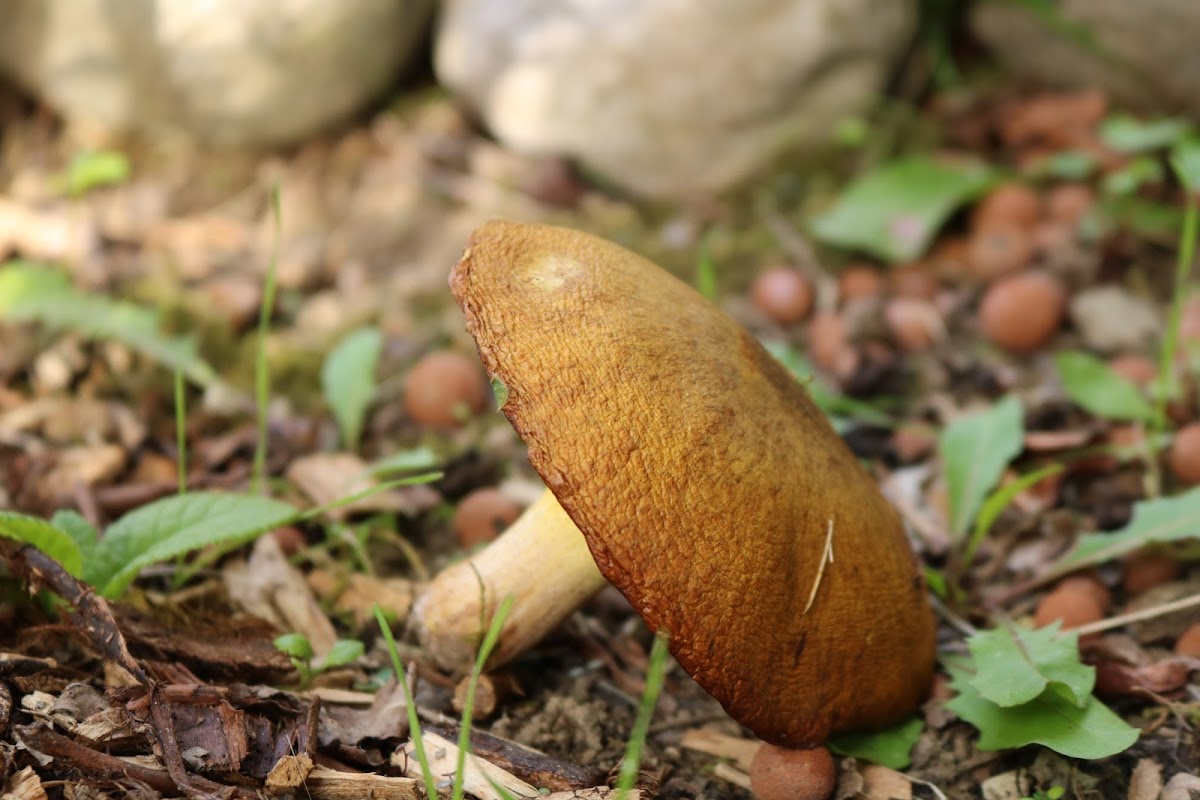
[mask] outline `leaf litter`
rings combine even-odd
[[[124,171],[115,159],[78,160],[68,137],[31,118],[12,134],[45,159],[0,165],[5,185],[43,185],[45,197],[72,186],[72,209],[0,195],[0,213],[23,224],[0,248],[28,260],[0,267],[0,504],[8,587],[51,589],[34,603],[9,590],[0,602],[0,725],[7,746],[0,758],[5,792],[34,791],[51,781],[158,795],[233,796],[318,790],[419,796],[401,699],[369,613],[379,600],[397,632],[430,748],[453,764],[455,677],[438,673],[402,632],[420,578],[459,555],[447,528],[451,509],[471,488],[531,477],[519,442],[501,420],[486,414],[449,433],[424,430],[398,411],[406,368],[432,348],[471,349],[445,293],[445,273],[472,227],[497,213],[563,223],[621,238],[690,280],[702,248],[716,297],[804,374],[849,441],[899,496],[945,613],[945,668],[921,713],[886,735],[834,743],[842,764],[839,796],[947,797],[1068,787],[1076,796],[1153,797],[1158,786],[1184,785],[1199,759],[1197,656],[1171,652],[1196,610],[1171,605],[1195,596],[1197,490],[1176,485],[1151,458],[1121,451],[1113,441],[1120,424],[1155,425],[1156,391],[1114,373],[1097,343],[1125,340],[1092,317],[1082,340],[1070,322],[1044,354],[1018,360],[981,341],[973,313],[980,282],[949,244],[970,234],[962,212],[1005,173],[1049,187],[1127,168],[1078,228],[1039,243],[1038,263],[1082,288],[1101,281],[1150,307],[1165,308],[1173,293],[1161,270],[1128,266],[1167,264],[1181,217],[1166,172],[1130,170],[1130,152],[1190,167],[1198,150],[1178,122],[1109,117],[1103,96],[1006,95],[944,112],[950,142],[971,159],[911,157],[864,174],[817,216],[775,197],[757,198],[768,219],[731,211],[706,239],[671,248],[660,234],[666,223],[581,183],[569,208],[544,199],[567,197],[472,171],[472,159],[446,154],[497,150],[462,125],[453,147],[431,147],[455,111],[435,100],[284,158],[222,162],[222,185],[197,183],[215,158],[198,152],[167,169],[153,153],[132,153]],[[471,746],[502,783],[605,798],[634,721],[651,639],[615,592],[603,592],[529,658],[494,676],[513,684]],[[806,364],[807,330],[768,326],[737,298],[751,275],[736,264],[764,265],[794,256],[800,230],[841,249],[818,252],[831,265],[853,256],[934,268],[935,307],[949,335],[915,350],[900,347],[877,305],[855,317],[853,370],[842,375]],[[669,667],[658,713],[650,727],[640,786],[665,798],[742,797],[754,742],[680,671]],[[238,499],[221,515],[223,493],[242,495],[254,471],[253,328],[272,242],[269,197],[276,180],[282,197],[279,317],[266,338],[273,388],[266,411],[272,497]],[[1086,639],[1027,624],[1048,583],[1085,568],[1116,596],[1114,616],[1145,611],[1148,617]],[[293,663],[271,643],[283,632],[303,635],[318,658],[349,637],[367,644],[362,656],[322,671],[301,691]],[[1183,567],[1163,585],[1136,594],[1121,587],[1129,559],[1154,542]],[[432,484],[376,490],[322,518],[300,512],[369,487],[369,465],[388,462],[403,475],[440,469]],[[1182,381],[1166,405],[1173,421],[1142,449],[1152,454],[1195,409],[1195,352],[1185,339]],[[180,452],[170,375],[177,370],[190,380]],[[797,223],[773,245],[747,233],[764,226],[780,237],[779,218]],[[988,520],[969,559],[959,549],[985,511]],[[513,174],[539,175],[537,164],[503,154]],[[896,430],[924,437],[924,447],[902,449]],[[184,454],[186,494],[175,496]]]

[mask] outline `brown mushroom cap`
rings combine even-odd
[[[477,230],[449,282],[488,372],[508,389],[502,410],[529,447],[530,460],[585,537],[600,572],[622,592],[652,629],[667,631],[676,660],[739,721],[770,743],[812,747],[838,731],[881,728],[914,709],[930,682],[934,660],[934,623],[921,577],[896,514],[801,386],[752,336],[690,287],[634,253],[587,234],[558,228],[493,221]]]

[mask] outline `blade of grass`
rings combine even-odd
[[[1174,357],[1178,342],[1186,291],[1190,279],[1191,267],[1196,255],[1197,239],[1200,234],[1200,214],[1197,197],[1193,194],[1188,197],[1180,238],[1173,296],[1168,315],[1168,323],[1159,362],[1159,390],[1156,394],[1151,433],[1155,441],[1167,428],[1167,404],[1175,392],[1175,383],[1171,376]]]
[[[667,652],[667,635],[660,631],[656,636],[651,650],[644,691],[621,765],[619,778],[616,785],[617,793],[617,800],[623,800],[630,789],[634,787],[638,776],[641,758],[648,730],[662,686]]]
[[[462,800],[464,793],[463,789],[465,761],[470,744],[470,732],[475,694],[479,677],[497,642],[505,621],[515,601],[514,595],[506,595],[494,615],[477,654],[476,660],[469,678],[467,691],[462,714],[457,745],[458,750],[452,794],[452,800]]]
[[[186,403],[184,377],[182,370],[176,369],[174,377],[175,420],[176,424],[177,456],[178,493],[182,495],[187,493],[186,438]]]
[[[373,613],[386,643],[396,677],[404,695],[409,732],[420,767],[427,798],[438,798],[437,786],[424,745],[415,702],[407,682],[407,674],[401,663],[395,641],[389,625],[379,604],[373,604]]]
[[[268,430],[267,405],[269,398],[269,373],[266,361],[266,349],[267,333],[272,315],[276,289],[276,277],[281,231],[280,190],[277,183],[272,189],[270,200],[272,223],[272,248],[264,288],[262,305],[260,311],[255,369],[255,395],[258,420],[258,433],[252,468],[252,491],[258,493],[262,491],[265,471]]]

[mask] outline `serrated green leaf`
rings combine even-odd
[[[1165,544],[1200,538],[1200,486],[1173,497],[1140,501],[1134,504],[1130,522],[1122,529],[1109,533],[1091,533],[1079,537],[1074,547],[1047,571],[1046,578],[1068,573],[1083,567],[1107,562],[1154,543]]]
[[[179,371],[196,383],[206,386],[220,383],[212,368],[198,356],[194,340],[188,337],[169,337],[160,330],[156,311],[127,302],[114,300],[75,289],[64,275],[52,269],[24,262],[13,261],[0,266],[0,318],[16,322],[37,322],[54,328],[70,330],[84,336],[118,342],[169,368]]]
[[[1017,706],[1031,701],[1041,695],[1051,683],[1061,684],[1077,706],[1083,707],[1092,691],[1095,681],[1095,669],[1081,664],[1078,654],[1078,634],[1073,632],[1060,633],[1058,622],[1049,626],[1032,630],[1007,626],[978,632],[970,637],[967,643],[978,671],[969,683],[985,699],[1003,707]]]
[[[947,219],[962,205],[985,191],[994,179],[990,168],[980,164],[951,165],[920,156],[912,156],[886,164],[857,178],[841,195],[831,209],[809,221],[813,236],[826,244],[865,251],[894,263],[912,260],[921,254]]]
[[[1066,756],[1084,759],[1099,759],[1124,751],[1137,740],[1139,733],[1091,695],[1082,707],[1076,705],[1053,684],[1032,701],[1013,707],[1001,707],[984,698],[971,683],[971,672],[958,667],[948,666],[951,677],[951,686],[958,694],[945,706],[980,731],[979,750],[989,751],[1017,748],[1032,744],[1040,744]]]
[[[1126,114],[1112,115],[1101,123],[1100,135],[1105,144],[1115,151],[1123,153],[1141,153],[1165,148],[1173,144],[1188,134],[1192,129],[1191,121],[1180,118],[1165,118],[1143,121]]]
[[[924,729],[924,723],[920,717],[912,717],[879,732],[869,733],[850,733],[838,735],[830,738],[826,744],[831,750],[841,755],[854,757],[897,770],[903,769],[911,763],[910,754]]]
[[[1174,172],[1182,185],[1190,192],[1200,192],[1200,136],[1191,136],[1176,143],[1170,154],[1170,162]]]
[[[990,408],[955,420],[944,429],[939,437],[939,451],[948,488],[951,532],[960,538],[968,529],[983,501],[999,480],[1008,464],[1023,448],[1023,417],[1021,403],[1016,397],[1008,396]]]
[[[42,519],[13,512],[0,511],[0,536],[34,546],[59,563],[69,574],[78,577],[82,574],[84,561],[82,554],[69,533]]]
[[[330,353],[322,366],[321,379],[325,398],[338,423],[344,447],[354,448],[358,444],[366,411],[375,394],[377,386],[375,374],[382,345],[382,335],[376,327],[358,329],[345,336]]]
[[[286,503],[265,497],[217,492],[197,492],[157,500],[127,514],[107,529],[93,560],[85,565],[84,578],[106,597],[117,597],[143,568],[151,564],[175,558],[193,550],[215,544],[231,545],[248,541],[265,531],[288,523],[298,517],[296,509]]]
[[[1055,353],[1054,361],[1064,388],[1073,402],[1085,410],[1103,419],[1133,421],[1151,421],[1154,416],[1153,408],[1135,384],[1112,370],[1106,363],[1087,353],[1071,351]]]

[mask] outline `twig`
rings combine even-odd
[[[1072,629],[1082,636],[1121,627],[1127,624],[1154,618],[1190,607],[1200,605],[1200,592],[1171,602],[1161,604],[1137,611],[1124,614],[1080,626]]]
[[[941,599],[934,594],[930,594],[931,603],[935,611],[954,628],[967,637],[975,635],[978,631],[977,629],[963,618],[949,609]]]
[[[832,546],[832,541],[834,520],[831,516],[828,521],[827,533],[823,550],[817,574],[805,607],[801,615],[807,614],[814,602],[825,571],[826,565],[833,562],[834,558]]]

